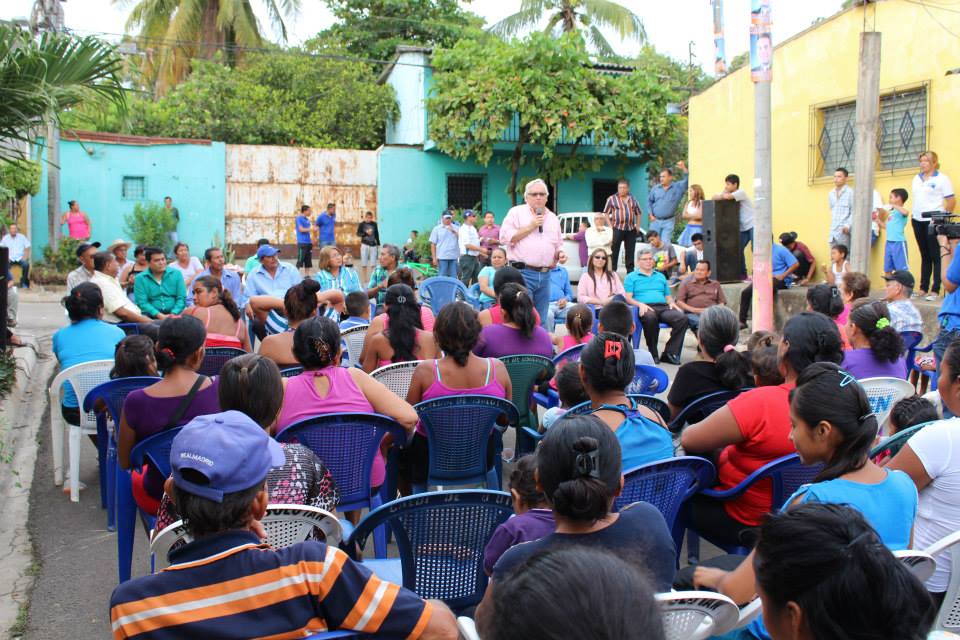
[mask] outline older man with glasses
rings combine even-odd
[[[684,335],[688,326],[688,320],[685,314],[676,304],[671,294],[669,285],[664,274],[655,269],[654,257],[650,249],[644,248],[637,252],[637,270],[627,276],[624,286],[627,303],[638,308],[640,321],[649,350],[656,364],[662,361],[672,364],[680,364],[680,354],[683,344]],[[660,325],[661,321],[671,327],[671,333],[662,355],[657,356]]]
[[[538,178],[527,183],[524,192],[525,203],[511,208],[508,212],[501,226],[500,240],[506,251],[511,265],[521,271],[542,323],[547,322],[551,283],[550,272],[557,263],[562,241],[560,222],[557,216],[546,207],[549,192],[546,183]]]

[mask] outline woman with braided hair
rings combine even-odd
[[[859,379],[878,377],[904,378],[907,372],[903,341],[900,335],[892,325],[886,303],[880,301],[856,300],[848,317],[846,328],[852,348],[844,353],[843,368]]]

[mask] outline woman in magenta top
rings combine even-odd
[[[455,302],[443,307],[436,319],[434,334],[439,348],[443,354],[442,358],[424,361],[415,369],[406,400],[411,405],[434,398],[461,395],[486,395],[510,399],[512,392],[511,380],[504,364],[496,358],[482,358],[472,353],[481,333],[481,327],[477,319],[477,312],[465,303]],[[411,474],[413,483],[422,484],[426,482],[429,461],[426,434],[418,423],[417,431],[405,457],[410,461]],[[493,447],[488,447],[488,467],[493,463]]]
[[[68,202],[69,210],[62,215],[60,221],[60,225],[67,224],[69,237],[73,239],[84,240],[89,239],[92,234],[92,225],[87,214],[80,211],[78,201],[72,200]]]
[[[382,332],[366,339],[361,357],[363,370],[369,373],[380,367],[393,363],[433,358],[436,354],[436,346],[432,333],[424,330],[420,313],[421,306],[416,300],[414,292],[410,287],[404,284],[395,284],[388,288],[384,299],[385,315],[389,319]]]
[[[624,296],[624,287],[618,275],[610,270],[608,254],[604,248],[598,248],[591,254],[589,266],[585,265],[578,284],[578,303],[602,306],[608,303],[617,295]]]
[[[297,376],[284,379],[284,399],[277,422],[278,433],[292,424],[310,417],[340,412],[359,413],[377,413],[396,419],[408,432],[412,432],[417,420],[417,415],[413,408],[379,382],[357,368],[340,367],[341,343],[339,326],[328,317],[315,317],[301,323],[294,332],[292,352],[305,371]],[[371,473],[371,487],[381,486],[385,477],[385,463],[379,452],[373,462]]]
[[[483,327],[478,343],[473,350],[478,356],[496,358],[507,355],[524,354],[542,355],[548,358],[553,357],[553,344],[549,333],[536,323],[532,298],[526,289],[519,285],[511,283],[504,286],[499,294],[499,302],[504,324],[491,324]]]

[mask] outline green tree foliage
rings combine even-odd
[[[316,57],[301,49],[248,55],[242,67],[233,68],[211,61],[194,61],[194,71],[186,81],[155,102],[144,99],[132,101],[127,132],[140,135],[205,138],[229,143],[291,145],[333,148],[375,148],[382,143],[385,121],[396,116],[397,108],[391,86],[377,83],[371,65],[330,57]]]
[[[27,195],[35,195],[39,192],[41,185],[42,168],[39,163],[26,159],[14,159],[4,163],[0,163],[0,186],[12,192],[16,198],[21,198]]]
[[[483,19],[461,8],[456,0],[324,0],[338,21],[323,34],[343,44],[350,53],[363,58],[375,60],[389,60],[393,55],[397,45],[403,44],[425,46],[452,46],[464,36],[482,34]]]
[[[510,168],[512,179],[507,191],[516,203],[520,169],[529,162],[535,162],[537,174],[555,181],[598,168],[604,159],[594,154],[582,154],[583,148],[596,144],[609,145],[621,160],[629,156],[645,161],[657,158],[678,127],[678,117],[666,115],[666,104],[676,99],[676,94],[653,74],[637,71],[627,74],[610,74],[593,68],[582,40],[570,34],[557,38],[538,32],[519,42],[463,40],[451,48],[434,52],[434,90],[427,102],[431,137],[441,151],[459,159],[471,159],[485,165],[494,157],[495,147],[507,137],[512,148],[501,161]]]
[[[605,58],[617,57],[614,49],[601,32],[601,28],[611,28],[623,39],[633,39],[641,43],[645,42],[646,34],[642,21],[629,9],[611,0],[521,0],[521,6],[519,11],[505,18],[490,28],[492,32],[505,37],[515,36],[539,24],[546,17],[547,23],[543,33],[553,34],[557,31],[578,34],[592,45],[597,54]]]
[[[176,228],[176,221],[172,214],[160,203],[137,203],[132,212],[124,216],[126,231],[133,237],[135,244],[168,248],[168,234]]]

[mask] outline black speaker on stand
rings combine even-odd
[[[722,283],[737,282],[741,281],[740,264],[739,202],[732,200],[705,200],[702,207],[703,219],[704,257],[711,265],[711,277]]]

